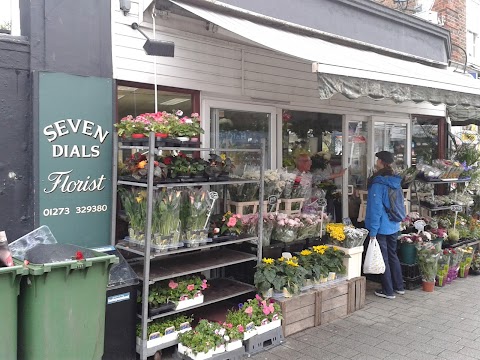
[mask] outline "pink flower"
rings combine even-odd
[[[199,117],[199,114],[197,113],[193,113],[192,112],[191,117],[195,118]]]
[[[216,234],[220,233],[220,230],[217,226],[215,229],[214,227],[213,233]]]
[[[178,287],[178,283],[176,283],[172,280],[171,279],[168,285],[171,289],[176,289]]]
[[[249,315],[250,316],[252,315],[253,311],[253,310],[252,306],[250,306],[245,309],[245,313]]]
[[[263,299],[261,297],[261,295],[260,297],[257,293],[255,297],[258,301],[262,301]]]
[[[244,327],[242,325],[238,325],[237,328],[240,333],[243,333],[244,331]]]
[[[195,289],[195,285],[194,284],[191,284],[187,285],[187,290],[189,291],[193,291]]]
[[[275,309],[274,310],[274,305],[271,303],[268,308],[269,308],[271,314],[272,313],[273,313]]]
[[[234,217],[232,217],[228,220],[227,225],[229,227],[234,227],[236,225],[237,221]]]
[[[231,329],[233,326],[231,323],[226,324],[227,327]]]
[[[271,312],[270,311],[269,307],[263,307],[263,309],[262,309],[264,314],[267,315]]]
[[[182,116],[183,115],[183,111],[179,110],[177,111],[176,112],[177,117],[178,116]]]
[[[205,281],[203,284],[202,282],[201,289],[204,290],[208,287],[208,286]]]

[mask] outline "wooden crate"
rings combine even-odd
[[[348,312],[347,312],[349,284],[347,281],[334,286],[318,289],[316,292],[315,326],[323,325],[335,320],[346,316]]]
[[[238,202],[227,200],[227,211],[229,211],[243,215],[254,214],[258,213],[259,201],[242,202]],[[267,200],[263,202],[263,213],[271,212],[275,212],[279,209],[280,201],[279,199],[275,205],[269,205]]]
[[[316,298],[317,296],[315,291],[309,291],[290,298],[285,298],[278,301],[281,307],[283,318],[282,324],[283,332],[285,337],[315,326],[316,310]]]
[[[282,199],[284,198],[280,199],[281,202],[279,210],[277,210],[281,213],[284,213],[289,215],[302,213],[301,212],[301,210],[303,206],[305,200],[304,198],[286,199]],[[294,210],[292,210],[292,208],[293,204],[297,204],[298,209]]]
[[[366,279],[363,275],[349,280],[348,285],[348,306],[347,310],[348,314],[350,314],[364,307],[365,306],[366,286]]]

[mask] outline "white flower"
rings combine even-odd
[[[225,341],[229,342],[230,341],[230,337],[227,335],[225,335],[224,338]]]
[[[177,110],[176,113],[177,116],[182,116],[183,115],[183,111],[179,110]]]
[[[224,336],[225,334],[225,329],[223,328],[221,328],[218,334],[221,336]]]

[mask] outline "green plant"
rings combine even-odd
[[[437,272],[437,266],[439,255],[439,253],[436,248],[432,243],[420,243],[416,244],[417,250],[417,260],[422,277],[423,281],[427,282],[431,282],[435,281],[436,276]]]
[[[171,178],[175,178],[180,175],[190,175],[191,171],[190,167],[190,163],[189,159],[185,156],[181,156],[174,157],[171,166],[170,164]]]
[[[291,259],[284,259],[283,257],[277,260],[280,271],[279,277],[280,276],[284,277],[285,283],[284,287],[291,294],[295,294],[299,291],[301,286],[303,286],[306,277],[308,273],[303,267],[298,264],[298,260],[295,256]]]
[[[158,193],[154,203],[152,222],[152,233],[164,236],[173,235],[179,228],[180,223],[179,216],[181,195],[181,191],[172,190],[168,191],[164,189]]]
[[[346,272],[346,268],[344,264],[343,263],[343,259],[348,256],[342,251],[338,248],[334,246],[332,247],[328,247],[325,252],[326,258],[325,266],[330,270],[328,271],[334,272],[338,274],[343,274]]]
[[[254,275],[254,283],[257,289],[261,292],[265,292],[272,288],[278,291],[281,291],[285,285],[285,278],[279,275],[280,271],[279,267],[275,260],[270,258],[263,258],[261,263],[256,266],[256,271]]]
[[[454,154],[454,157],[458,162],[463,163],[468,167],[473,165],[477,163],[480,159],[480,153],[476,148],[476,147],[471,144],[467,143],[464,143],[457,147],[457,148]]]
[[[222,234],[231,233],[235,233],[238,235],[241,233],[242,229],[241,215],[239,214],[234,214],[229,211],[223,215],[222,220],[222,224],[220,228],[220,233]]]
[[[185,231],[197,231],[207,228],[209,215],[209,211],[211,204],[207,191],[202,189],[190,189],[185,194],[182,204],[181,217],[182,225]]]
[[[165,330],[174,327],[175,331],[179,331],[182,324],[186,323],[190,323],[194,320],[192,316],[178,315],[164,318],[160,320],[156,320],[148,324],[147,331],[147,339],[151,335],[158,332],[162,338],[165,334]],[[142,336],[141,325],[142,324],[138,323],[136,329],[137,338]]]
[[[129,222],[129,226],[134,230],[140,232],[144,232],[146,224],[146,192],[143,190],[121,188],[118,190],[120,197],[121,201]]]
[[[147,135],[150,130],[149,123],[150,125],[150,121],[143,114],[134,118],[131,114],[123,118],[119,122],[113,125],[117,128],[119,138],[120,137],[124,136],[129,137],[133,134],[143,134]]]
[[[190,163],[190,168],[192,175],[203,175],[203,174],[205,171],[208,164],[206,161],[200,158],[198,159],[192,159]]]
[[[306,278],[315,281],[319,281],[323,277],[327,277],[329,272],[326,266],[325,261],[325,256],[318,254],[311,250],[306,249],[299,253],[299,264],[307,271]]]
[[[459,241],[460,237],[460,235],[459,230],[458,230],[454,228],[450,228],[449,230],[448,228],[448,239],[450,243],[456,243]]]

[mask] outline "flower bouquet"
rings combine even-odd
[[[263,227],[262,246],[269,246],[270,244],[272,234],[273,230],[276,220],[276,216],[271,213],[263,214]],[[258,232],[258,214],[249,214],[251,215],[246,215],[242,217],[243,226],[247,234],[251,236],[257,236]]]
[[[284,188],[283,197],[287,199],[309,198],[311,193],[313,179],[311,174],[306,173],[300,174],[285,172],[281,173],[281,178],[285,183]]]
[[[283,214],[278,214],[276,220],[273,231],[272,236],[273,239],[286,243],[292,242],[296,240],[297,236],[298,229],[303,226],[302,222],[296,217],[290,216]]]
[[[345,226],[344,229],[345,239],[342,244],[341,246],[345,248],[352,248],[360,246],[363,246],[363,244],[368,234],[368,230],[361,228],[356,228],[352,226]]]
[[[321,222],[322,218],[314,214],[299,214],[298,217],[301,222],[304,226],[299,227],[297,236],[298,240],[302,240],[312,238],[316,238],[320,236],[319,231],[320,231],[319,226]]]
[[[451,248],[453,249],[448,249],[448,250],[450,254],[450,260],[449,269],[447,277],[447,283],[450,283],[458,277],[459,266],[461,261],[463,257],[463,253],[458,250],[460,249],[455,249]]]
[[[246,202],[258,200],[259,183],[242,183],[240,184],[236,184],[228,185],[227,187],[230,199],[235,202]],[[238,177],[239,179],[250,180],[254,181],[260,179],[260,175],[259,171],[245,171],[242,177]]]
[[[467,247],[465,248],[460,248],[459,251],[462,252],[462,259],[459,266],[459,277],[464,278],[468,276],[469,271],[473,258],[473,248],[471,247]]]
[[[264,174],[264,200],[267,200],[269,196],[275,195],[279,198],[284,191],[286,182],[281,179],[280,173],[276,170],[266,170]]]
[[[430,242],[426,242],[422,243],[416,243],[417,253],[417,259],[419,267],[423,282],[423,287],[424,291],[432,292],[434,287],[437,270],[438,260],[440,255],[435,246],[435,245]]]
[[[342,223],[330,223],[326,225],[326,233],[331,244],[341,246],[343,247],[343,244],[346,238],[345,231],[345,225]]]
[[[180,214],[181,192],[172,190],[164,190],[159,192],[154,202],[153,209],[152,224],[153,242],[152,240],[153,248],[158,252],[162,252],[179,247],[180,231]]]
[[[242,229],[243,227],[241,217],[242,219],[242,215],[238,214],[234,214],[228,210],[218,221],[212,221],[211,227],[213,227],[213,240],[218,242],[230,239],[235,238],[242,233]]]
[[[184,234],[184,241],[187,247],[195,247],[202,243],[206,242],[208,237],[208,226],[211,207],[212,203],[206,190],[198,189],[190,189],[184,193],[184,198],[180,216]]]
[[[450,260],[450,252],[446,249],[441,252],[439,257],[438,260],[438,264],[436,280],[436,285],[442,287],[447,283],[447,279],[448,275]]]
[[[120,188],[119,191],[120,198],[129,223],[129,227],[128,231],[129,235],[129,241],[133,244],[139,244],[144,245],[145,239],[144,233],[146,224],[146,191],[135,188],[128,189],[124,188]]]

